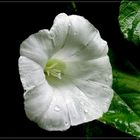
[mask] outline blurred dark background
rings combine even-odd
[[[21,42],[25,39],[30,35],[42,29],[50,29],[53,23],[55,16],[60,13],[63,12],[69,15],[72,14],[77,14],[83,16],[91,22],[100,32],[102,38],[108,42],[109,48],[113,50],[117,57],[116,62],[120,68],[125,70],[123,63],[127,58],[138,68],[140,67],[136,60],[138,60],[138,55],[137,51],[133,48],[133,44],[129,43],[125,40],[124,40],[120,30],[118,22],[119,9],[120,1],[114,2],[99,2],[75,2],[75,6],[73,2],[0,2],[0,28],[1,46],[0,44],[1,52],[1,78],[2,82],[1,97],[2,108],[1,113],[1,127],[0,136],[9,137],[73,137],[82,137],[87,136],[85,128],[86,125],[90,125],[91,131],[90,136],[97,137],[133,137],[116,129],[110,126],[101,123],[97,121],[93,121],[89,123],[76,126],[72,127],[68,130],[63,132],[52,132],[46,131],[40,128],[34,123],[28,120],[25,115],[23,103],[23,91],[18,72],[18,67],[19,49]],[[128,47],[127,52],[126,47]]]

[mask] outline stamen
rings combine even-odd
[[[50,72],[51,75],[58,78],[58,79],[62,79],[61,75],[61,71],[56,69],[52,69]],[[48,74],[48,76],[49,76],[49,75]]]
[[[50,69],[56,66],[57,65],[59,64],[56,63],[46,68]]]
[[[46,74],[46,79],[49,77],[56,77],[58,79],[62,79],[62,75],[64,72],[65,64],[62,62],[58,60],[51,60],[53,59],[49,60],[47,64],[46,65],[45,69],[44,70],[45,76]]]

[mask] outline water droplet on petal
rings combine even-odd
[[[104,90],[107,90],[108,87],[105,85],[102,86]]]
[[[84,119],[85,123],[87,119],[86,118],[85,116]]]
[[[59,112],[60,110],[60,108],[57,104],[54,109],[55,111]]]
[[[110,100],[108,99],[106,99],[106,103],[110,103]]]
[[[65,125],[68,126],[68,122],[65,122]]]
[[[88,110],[86,109],[83,111],[86,113],[88,113]]]

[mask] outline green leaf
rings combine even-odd
[[[132,135],[135,136],[140,137],[140,77],[138,76],[130,75],[116,70],[113,71],[114,79],[113,86],[117,93],[115,93],[111,104],[108,112],[104,114],[102,118],[98,119],[102,122],[106,124],[108,124],[122,131]]]
[[[127,94],[122,94],[121,97],[124,101],[125,100],[128,105],[128,106],[132,108],[132,110],[135,110],[135,112],[139,117],[140,115],[140,93],[133,93],[129,94],[131,93],[125,93]]]
[[[132,135],[135,136],[140,137],[140,118],[126,103],[115,93],[114,97],[112,101],[112,103],[108,112],[104,114],[102,118],[100,118],[100,121],[104,123],[112,126],[122,131]]]
[[[118,70],[113,70],[113,89],[120,95],[126,93],[140,92],[140,75],[136,74],[138,75],[132,75],[122,72]]]
[[[122,0],[120,7],[119,20],[120,27],[122,32],[124,35],[124,37],[130,41],[134,42],[134,44],[139,45],[140,43],[140,1]]]

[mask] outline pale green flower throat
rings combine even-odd
[[[53,78],[62,79],[62,75],[64,75],[65,63],[59,60],[55,59],[52,59],[48,60],[48,61],[45,67],[44,71],[46,78],[46,79],[51,78]]]

